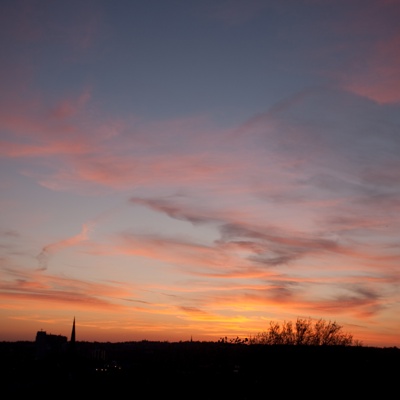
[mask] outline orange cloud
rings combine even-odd
[[[63,304],[78,309],[87,309],[120,308],[121,306],[117,300],[132,293],[131,288],[122,283],[107,284],[101,283],[86,282],[82,280],[55,276],[37,272],[31,273],[19,271],[8,271],[7,275],[0,286],[0,296],[4,301],[4,307],[8,309],[8,305],[23,301],[31,303],[46,303],[50,309],[54,307],[56,308]],[[14,276],[18,279],[10,279]]]

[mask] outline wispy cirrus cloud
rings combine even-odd
[[[80,233],[76,235],[44,246],[40,252],[37,256],[37,259],[39,263],[39,270],[43,271],[47,270],[50,257],[55,253],[65,248],[75,246],[83,242],[87,241],[89,236],[89,232],[93,229],[93,222],[88,224],[83,224],[82,229]]]
[[[219,212],[218,216],[212,216],[209,210],[200,210],[198,206],[194,210],[178,203],[176,197],[168,198],[151,198],[131,197],[130,202],[135,205],[142,205],[148,207],[157,212],[164,213],[170,217],[176,219],[190,222],[194,224],[209,223],[217,223],[222,221],[223,216]]]
[[[207,252],[225,253],[234,255],[230,260],[233,264],[238,263],[242,265],[244,261],[254,263],[254,265],[276,266],[289,264],[307,256],[322,254],[340,255],[358,259],[368,259],[374,256],[379,258],[377,253],[355,244],[350,241],[346,241],[343,237],[339,241],[339,236],[335,236],[328,232],[334,228],[339,231],[338,221],[332,220],[332,225],[326,228],[325,239],[320,230],[313,234],[309,232],[291,229],[287,230],[273,226],[259,224],[255,225],[244,222],[240,223],[237,219],[229,219],[235,214],[218,214],[212,211],[208,215],[206,210],[195,215],[193,210],[178,203],[174,203],[171,199],[167,201],[164,199],[156,200],[130,199],[135,204],[146,205],[173,218],[190,222],[208,224],[213,225],[219,234],[219,238],[215,240],[214,245],[207,248]],[[352,225],[352,229],[371,228],[371,222],[361,225]],[[345,227],[349,228],[349,220]],[[196,208],[197,213],[200,210]],[[160,236],[159,240],[163,240]]]
[[[4,134],[1,143],[1,157],[39,157],[60,156],[88,153],[92,147],[92,141],[88,135],[82,135],[82,119],[83,111],[91,95],[86,90],[76,98],[63,99],[56,107],[50,108],[38,101],[27,101],[9,102],[0,112],[0,129],[9,134]]]
[[[7,301],[12,302],[18,300],[41,302],[45,302],[49,304],[70,304],[71,306],[79,308],[84,307],[96,309],[109,308],[119,308],[118,301],[121,297],[132,293],[131,287],[128,288],[124,283],[91,282],[80,279],[63,277],[46,273],[43,270],[30,272],[25,270],[12,269],[1,267],[2,282],[0,285],[0,297]]]

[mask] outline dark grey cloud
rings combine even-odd
[[[220,234],[220,238],[214,242],[214,248],[218,250],[231,251],[226,245],[248,251],[247,261],[254,265],[260,265],[273,266],[286,265],[308,254],[328,251],[341,253],[343,250],[336,240],[324,239],[320,233],[313,234],[295,235],[291,232],[268,226],[255,228],[244,223],[233,223],[229,221],[208,216],[200,211],[196,212],[191,208],[182,206],[170,199],[154,199],[132,198],[129,200],[134,204],[140,204],[167,215],[173,218],[190,222],[194,224],[215,224]],[[183,244],[182,240],[168,238],[155,235],[140,236],[145,240],[161,242]]]
[[[292,233],[272,227],[259,228],[255,229],[250,226],[242,225],[232,223],[228,223],[221,226],[220,229],[222,239],[228,241],[243,238],[252,238],[265,243],[272,244],[292,249],[299,249],[339,251],[340,247],[336,240],[323,239],[319,236],[312,236],[304,234],[304,236],[296,236]]]
[[[122,300],[135,303],[147,304],[151,304],[152,303],[142,300],[136,299],[126,298],[122,298]]]
[[[276,251],[272,251],[270,255],[266,254],[262,256],[249,257],[249,260],[263,265],[275,267],[276,266],[289,264],[299,258],[301,252],[297,251],[298,252],[291,252],[287,251],[286,253],[282,251]],[[282,254],[276,254],[280,252]]]
[[[20,237],[20,233],[18,231],[14,230],[10,229],[12,230],[7,230],[3,232],[3,235],[7,237],[14,238],[16,238]]]
[[[379,287],[375,286],[374,289],[360,285],[353,285],[353,286],[342,284],[342,289],[346,290],[348,293],[337,295],[330,301],[322,302],[315,306],[318,309],[324,310],[324,312],[337,313],[335,314],[345,311],[350,311],[356,314],[368,317],[378,314],[385,308],[385,304],[383,300],[384,296],[383,294],[379,292]]]
[[[289,281],[281,282],[270,282],[266,281],[264,284],[257,288],[245,289],[244,294],[244,299],[248,298],[250,299],[262,301],[262,300],[275,301],[282,303],[293,301],[297,294],[300,285],[296,282]]]
[[[179,308],[183,311],[187,313],[194,314],[209,315],[206,312],[196,307],[180,306]]]
[[[170,199],[162,198],[145,198],[133,197],[129,199],[131,203],[134,204],[145,206],[153,210],[167,215],[172,218],[179,220],[191,222],[193,224],[201,224],[217,222],[215,221],[217,220],[204,214],[200,211],[190,210],[186,207],[179,205],[178,202]]]
[[[43,271],[47,270],[50,257],[50,253],[45,249],[47,248],[43,248],[40,253],[36,256],[36,258],[38,262],[38,266],[37,270],[42,271]]]

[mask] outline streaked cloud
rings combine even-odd
[[[52,254],[66,247],[74,246],[88,239],[88,234],[92,228],[92,225],[84,224],[80,233],[76,235],[66,239],[53,243],[44,246],[40,252],[37,257],[39,264],[39,270],[47,270],[48,266],[49,259]]]

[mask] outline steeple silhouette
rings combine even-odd
[[[72,329],[70,342],[72,346],[75,344],[75,318],[74,316]]]

